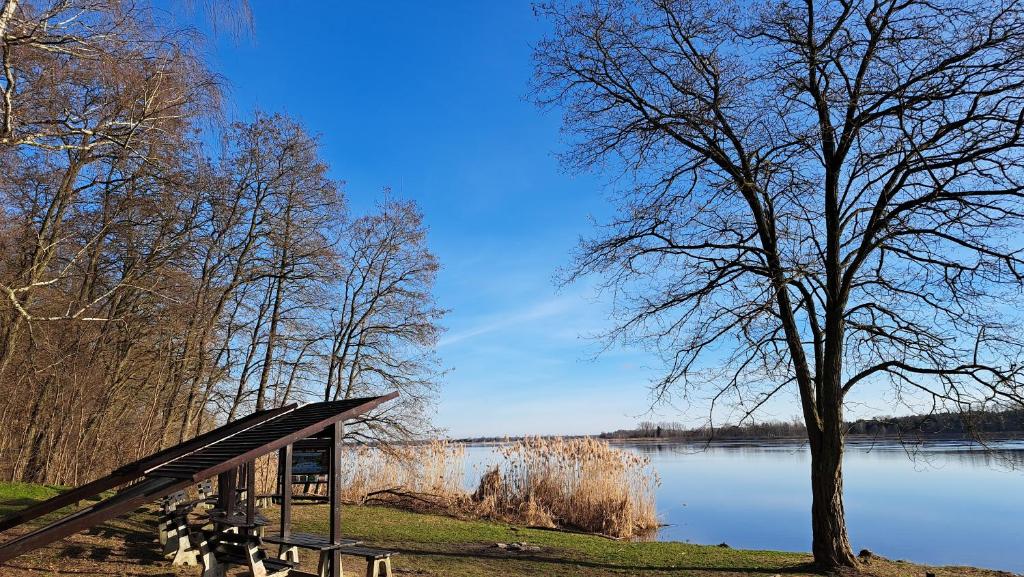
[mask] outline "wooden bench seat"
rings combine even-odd
[[[397,552],[374,548],[367,547],[359,545],[340,547],[341,553],[347,555],[367,558],[368,559],[382,559],[397,554]]]
[[[299,533],[291,533],[286,537],[279,535],[271,535],[264,538],[265,542],[280,545],[279,557],[297,563],[299,559],[298,552],[299,548],[315,551],[319,554],[317,573],[312,577],[326,577],[328,573],[329,563],[332,551],[359,545],[359,541],[348,539],[343,539],[337,544],[332,543],[329,537],[323,535],[297,532]]]
[[[339,550],[341,554],[350,556],[361,557],[367,561],[366,577],[392,577],[391,556],[398,554],[398,552],[358,545],[341,547]]]

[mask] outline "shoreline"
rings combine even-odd
[[[718,445],[742,443],[767,445],[776,444],[805,444],[808,440],[802,436],[779,437],[744,437],[707,439],[679,437],[618,437],[612,438],[583,435],[570,436],[541,436],[540,438],[551,439],[560,438],[567,439],[588,437],[607,442],[611,445],[650,444],[703,444]],[[937,442],[957,442],[982,446],[986,443],[999,443],[1024,441],[1024,432],[1015,432],[991,437],[982,441],[960,435],[922,435],[910,438],[891,435],[882,436],[868,435],[849,435],[845,438],[848,444],[891,444],[920,445]],[[494,439],[481,440],[467,439],[450,439],[449,442],[472,446],[498,446],[522,440],[527,437],[509,437],[500,440]]]

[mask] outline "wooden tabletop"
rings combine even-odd
[[[337,544],[333,544],[328,537],[321,535],[306,533],[292,533],[287,537],[283,537],[279,535],[269,535],[262,538],[265,542],[270,543],[291,546],[320,551],[329,550],[356,545],[361,542],[350,539],[343,539]]]
[[[208,518],[213,522],[219,524],[228,525],[236,527],[261,527],[269,524],[269,521],[261,515],[257,514],[251,523],[248,521],[245,514],[237,513],[231,515],[227,515],[222,512],[219,511],[208,514]]]

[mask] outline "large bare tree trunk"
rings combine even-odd
[[[812,520],[813,536],[812,552],[816,563],[820,566],[830,568],[855,566],[855,561],[847,534],[843,496],[842,458],[843,452],[841,435],[838,429],[824,433],[819,441],[811,443]]]
[[[846,526],[843,493],[842,465],[845,439],[842,381],[844,341],[846,337],[843,316],[845,297],[830,298],[825,327],[825,337],[822,365],[817,375],[818,389],[814,400],[820,420],[818,426],[809,429],[811,459],[813,552],[815,563],[825,569],[856,566]],[[827,281],[832,289],[839,292],[837,287],[840,269],[833,245],[838,245],[838,241],[830,237],[831,270]]]

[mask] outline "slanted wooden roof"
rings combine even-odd
[[[0,521],[0,530],[10,528],[74,502],[96,495],[110,488],[145,478],[105,500],[68,515],[41,528],[0,545],[0,563],[131,511],[147,503],[188,487],[194,483],[227,471],[302,439],[315,435],[337,422],[353,418],[397,397],[398,392],[382,396],[311,404],[300,407],[294,405],[255,414],[120,468],[109,475]]]
[[[398,396],[394,393],[383,397],[355,399],[311,404],[298,408],[272,420],[210,444],[198,450],[161,465],[147,472],[148,477],[187,479],[196,482],[230,470],[254,459],[322,431],[335,422],[353,417],[366,412],[380,404]]]

